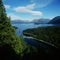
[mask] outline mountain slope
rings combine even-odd
[[[54,18],[48,23],[53,24],[60,24],[60,16],[58,16]]]
[[[50,20],[51,19],[46,19],[43,18],[39,19],[33,20],[33,22],[39,24],[39,23],[42,24],[48,23]]]

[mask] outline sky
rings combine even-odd
[[[51,19],[56,16],[60,16],[60,0],[3,0],[4,5],[6,9],[6,12],[8,17],[11,17],[11,20],[18,20],[31,21],[35,19],[46,18],[47,18]]]

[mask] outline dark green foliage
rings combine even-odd
[[[27,42],[26,44],[23,40],[23,37],[17,36],[15,34],[15,27],[12,26],[10,20],[10,18],[8,18],[6,13],[5,8],[2,2],[2,0],[0,0],[0,51],[1,55],[0,53],[1,57],[4,57],[1,59],[6,60],[18,60],[22,58],[22,55],[23,57],[26,53],[27,54],[31,52],[31,55],[34,51],[35,50],[31,47],[30,49],[29,47],[31,46],[27,46]],[[32,50],[31,51],[31,49],[32,49]],[[3,53],[3,54],[2,55],[2,53]],[[15,58],[14,59],[14,57],[15,57]]]
[[[10,18],[8,18],[6,13],[5,8],[2,2],[2,0],[0,0],[0,54],[1,52],[0,56],[1,54],[0,58],[1,56],[3,60],[18,60],[22,59],[22,57],[26,54],[31,53],[32,55],[33,51],[35,54],[34,50],[35,49],[31,47],[32,48],[28,48],[31,46],[27,46],[27,45],[28,44],[23,41],[23,37],[21,36],[16,36],[15,32],[15,28],[17,27],[14,27],[11,25]]]
[[[26,32],[28,36],[29,35],[40,40],[43,40],[53,44],[60,47],[60,26],[54,26],[50,27],[42,27],[31,29],[25,30],[23,33],[25,34]]]
[[[10,20],[7,16],[4,5],[3,6],[2,0],[0,0],[0,24],[5,25],[3,26],[7,26],[11,25],[10,22]]]
[[[3,47],[4,44],[6,44],[10,46],[11,46],[11,47],[15,52],[15,53],[20,55],[21,56],[22,55],[24,50],[27,48],[28,48],[26,43],[24,42],[22,37],[19,37],[15,35],[15,28],[11,25],[10,18],[8,18],[6,13],[5,8],[2,2],[2,0],[0,0],[0,47]],[[12,52],[11,50],[10,54]],[[6,47],[7,47],[7,46],[6,45]],[[3,53],[3,52],[2,51],[2,53]],[[8,52],[7,51],[7,53],[8,53]]]

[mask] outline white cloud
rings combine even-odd
[[[8,9],[12,6],[9,5],[4,5],[6,9]]]
[[[30,0],[31,3],[35,3],[36,5],[36,7],[45,7],[50,4],[50,3],[54,1],[55,0]]]
[[[41,16],[42,14],[42,12],[38,11],[34,11],[33,9],[35,8],[35,4],[34,3],[26,6],[19,6],[13,9],[14,10],[17,12],[31,13],[32,15]]]
[[[8,17],[11,17],[11,20],[25,20],[19,16],[15,15],[17,14],[10,13],[9,15],[8,13]]]
[[[38,11],[31,11],[31,12],[33,15],[42,16],[42,12]]]
[[[32,4],[28,5],[25,7],[28,9],[34,9],[35,7],[35,3]]]

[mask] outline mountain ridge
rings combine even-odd
[[[39,19],[33,20],[33,22],[39,24],[40,23],[41,24],[45,24],[49,22],[51,20],[46,18],[41,18]]]
[[[47,22],[50,24],[60,24],[60,16],[58,16],[54,17],[51,21]]]

